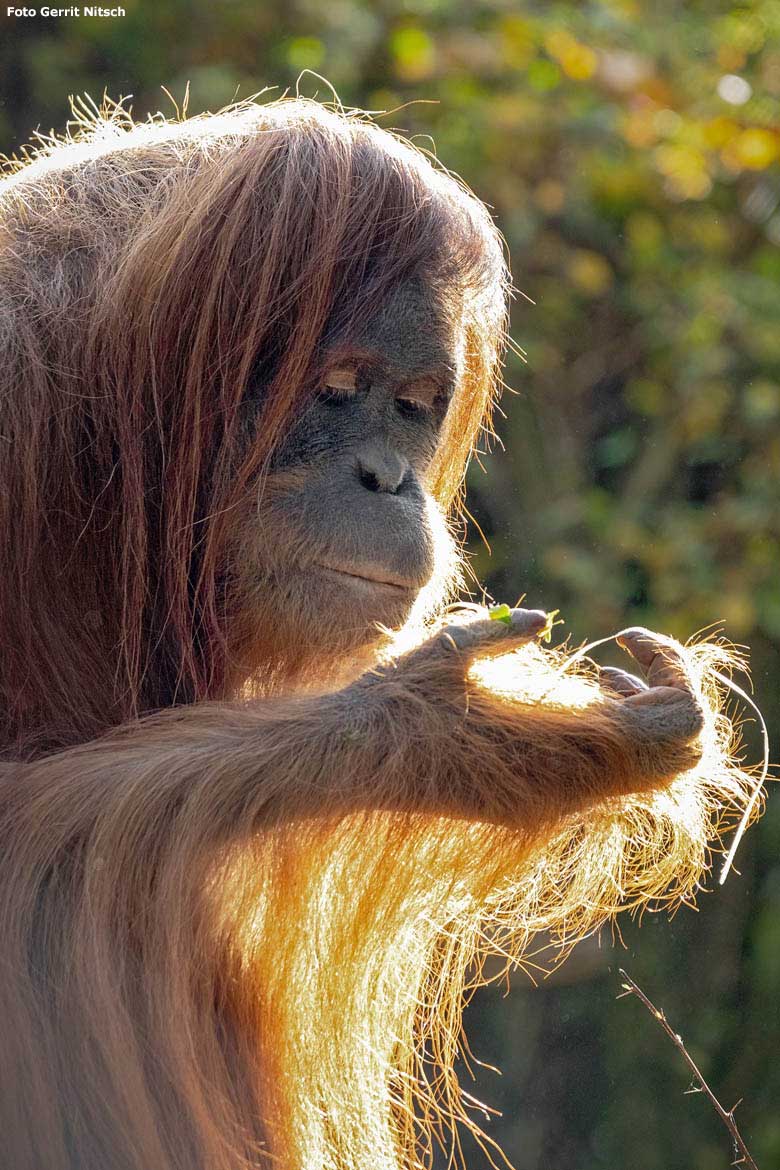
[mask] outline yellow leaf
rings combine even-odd
[[[748,169],[762,170],[768,167],[778,156],[778,138],[772,131],[759,127],[752,127],[742,131],[733,144],[733,149],[736,157],[740,162],[742,166]]]
[[[560,64],[565,74],[574,80],[589,80],[596,71],[598,60],[596,53],[587,46],[580,44],[575,44],[560,57]]]
[[[704,125],[704,139],[707,146],[719,150],[732,140],[739,132],[739,128],[736,122],[725,115],[721,115],[712,119]]]

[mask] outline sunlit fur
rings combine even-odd
[[[243,615],[220,608],[219,573],[246,535],[231,522],[284,427],[344,269],[344,241],[365,249],[349,177],[356,137],[395,165],[408,212],[394,256],[414,247],[426,188],[478,227],[488,259],[473,283],[470,361],[430,484],[433,510],[450,508],[489,405],[502,341],[505,279],[490,221],[477,203],[409,148],[356,118],[298,102],[240,108],[212,119],[134,127],[120,110],[80,130],[75,143],[51,144],[0,189],[3,418],[2,474],[4,763],[0,817],[0,1130],[4,1164],[18,1170],[239,1170],[274,1164],[287,1170],[396,1170],[428,1163],[434,1137],[451,1144],[454,1121],[474,1128],[455,1079],[462,1005],[489,952],[521,962],[542,930],[566,948],[623,908],[691,899],[708,865],[709,849],[745,802],[748,779],[734,761],[734,735],[714,673],[728,667],[729,652],[710,641],[683,651],[707,712],[701,765],[670,783],[628,795],[588,777],[580,743],[620,760],[625,748],[600,716],[600,688],[566,653],[530,647],[472,668],[467,701],[499,723],[518,708],[541,747],[580,711],[582,732],[535,778],[509,775],[475,735],[468,811],[425,787],[450,748],[437,709],[437,677],[385,722],[367,712],[359,730],[338,731],[338,694],[281,695],[285,674],[256,647],[255,676],[240,678],[230,663],[232,631]],[[263,201],[264,132],[281,128],[298,174],[326,159],[306,225]],[[266,333],[286,328],[291,356],[269,391],[262,442],[243,456],[236,437],[240,395]],[[441,574],[404,629],[374,649],[384,660],[424,639],[441,615],[456,570],[449,550]],[[306,611],[293,614],[285,668],[291,676],[311,628]],[[280,314],[286,263],[306,304]],[[145,716],[163,693],[188,704]],[[305,232],[316,232],[318,266],[307,265]],[[260,239],[257,217],[268,216],[282,236]],[[322,691],[335,674],[307,656]],[[186,588],[196,552],[197,588]],[[439,544],[450,550],[441,511]],[[381,270],[372,295],[393,276]]]

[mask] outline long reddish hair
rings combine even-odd
[[[226,643],[232,619],[222,577],[234,516],[247,491],[259,492],[269,458],[307,396],[323,333],[343,330],[420,266],[447,288],[466,333],[466,363],[429,485],[443,510],[454,504],[474,439],[487,423],[504,335],[507,280],[500,242],[487,212],[459,183],[364,118],[296,100],[246,106],[188,122],[133,125],[119,108],[81,128],[72,140],[50,144],[0,184],[0,538],[2,542],[0,611],[0,1143],[12,1170],[216,1170],[395,1170],[431,1164],[433,1141],[459,1120],[478,1132],[455,1077],[463,1000],[490,949],[518,961],[535,933],[548,930],[565,948],[627,905],[691,898],[708,864],[710,844],[750,791],[723,708],[721,679],[730,655],[713,643],[680,650],[708,713],[701,766],[659,788],[628,796],[637,761],[604,713],[598,683],[576,675],[566,654],[533,647],[473,668],[467,695],[474,718],[457,726],[462,776],[446,771],[454,739],[439,714],[451,701],[451,684],[426,679],[426,698],[381,707],[368,747],[322,715],[342,694],[240,702],[226,683]],[[539,775],[518,779],[484,732],[518,713],[532,732]],[[448,812],[426,790],[444,762],[439,785],[465,791],[474,803]],[[586,771],[607,757],[626,761],[622,790]],[[518,826],[489,814],[525,786],[525,816]]]
[[[235,510],[311,390],[311,373],[325,329],[347,328],[401,279],[422,270],[445,284],[466,325],[465,371],[428,486],[446,509],[456,496],[475,437],[487,423],[504,336],[507,277],[499,237],[485,209],[462,185],[408,144],[365,119],[304,100],[282,100],[265,105],[245,104],[214,117],[134,125],[119,106],[80,126],[74,140],[45,145],[31,163],[12,170],[0,188],[0,378],[3,389],[0,513],[4,582],[0,607],[0,750],[25,757],[93,737],[107,727],[169,703],[225,696],[226,611],[219,580]],[[259,415],[248,442],[245,405],[256,382],[264,383]]]

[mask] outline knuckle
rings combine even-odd
[[[475,622],[463,624],[451,624],[438,631],[426,645],[427,649],[437,657],[459,658],[485,640],[483,623]]]
[[[696,736],[703,730],[705,721],[703,706],[695,694],[689,691],[680,689],[680,699],[670,705],[670,732],[681,738],[690,738]]]
[[[704,710],[700,702],[692,695],[686,707],[690,735],[695,736],[701,733],[705,725],[705,719]]]
[[[462,626],[453,625],[439,632],[433,640],[434,649],[440,654],[447,655],[460,654],[467,645],[469,638],[466,628]]]
[[[705,727],[705,713],[702,704],[696,695],[690,691],[679,688],[652,688],[641,696],[638,703],[627,702],[626,708],[643,738],[657,743],[673,746],[696,738]],[[649,701],[642,701],[646,695]]]
[[[450,625],[446,627],[436,635],[435,642],[439,649],[448,653],[462,653],[472,651],[482,645],[487,645],[496,639],[507,635],[510,631],[503,624],[492,621],[478,620],[470,623]]]

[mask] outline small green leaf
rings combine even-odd
[[[559,609],[547,612],[547,625],[540,636],[548,645],[551,641],[552,631],[555,626],[565,623],[563,619],[558,619]]]
[[[507,625],[511,625],[511,608],[506,604],[502,604],[489,609],[489,617],[493,620],[501,621]]]

